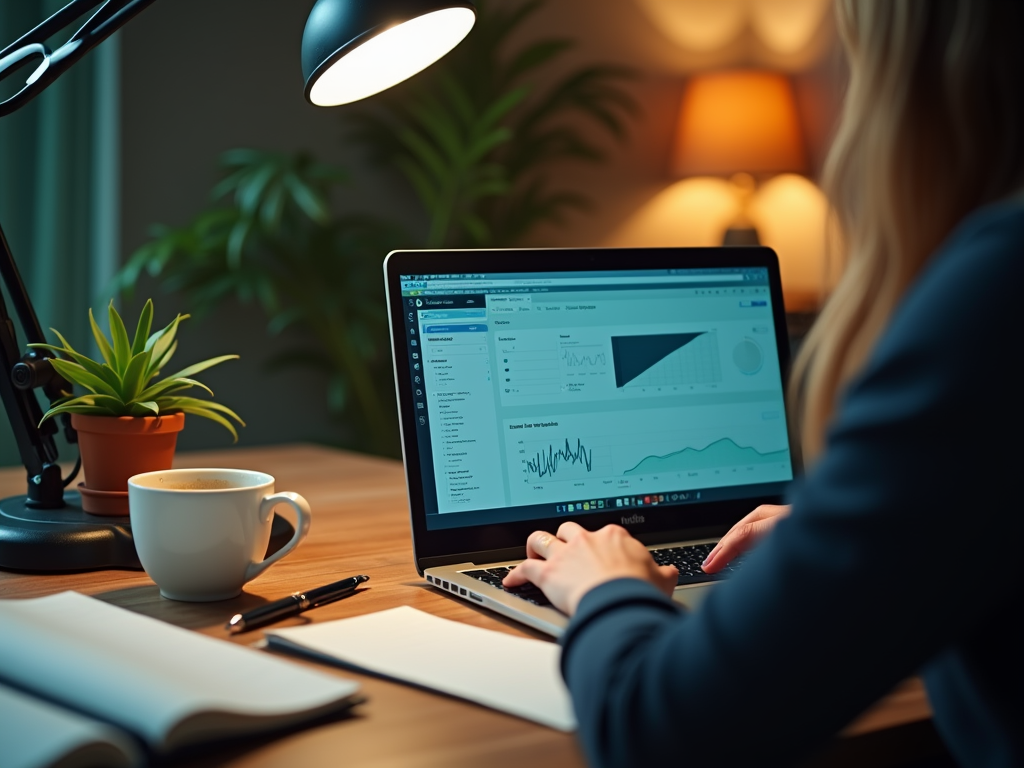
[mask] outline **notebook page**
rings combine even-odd
[[[301,652],[306,651],[384,676],[430,688],[565,731],[574,730],[576,726],[570,699],[559,672],[560,647],[553,643],[517,637],[437,617],[405,606],[357,617],[265,632],[269,647]]]
[[[253,729],[297,720],[302,712],[315,714],[351,697],[358,688],[356,683],[316,672],[247,648],[189,631],[70,591],[45,597],[25,600],[0,600],[0,675],[19,686],[121,726],[143,738],[158,750],[177,747],[196,739],[194,734],[174,730],[183,721],[204,739],[223,729],[226,734],[248,731],[244,721],[251,720]],[[213,713],[197,719],[196,713]]]
[[[77,757],[91,765],[103,764],[112,768],[124,768],[143,765],[142,755],[128,736],[109,726],[60,708],[24,693],[0,684],[0,764],[7,768],[34,768],[56,764],[59,760],[72,761]]]

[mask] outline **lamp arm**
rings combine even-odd
[[[58,464],[58,453],[54,437],[58,430],[53,420],[40,424],[42,412],[31,387],[25,389],[15,384],[13,369],[21,360],[14,324],[9,314],[2,294],[0,294],[0,393],[28,479],[28,503],[33,506],[55,508],[63,507],[63,484]],[[0,277],[14,305],[23,329],[30,341],[45,340],[2,229],[0,229]],[[49,390],[61,388],[57,382],[50,382]]]
[[[13,113],[33,99],[86,54],[151,4],[155,0],[73,0],[69,4],[0,52],[0,80],[7,78],[31,59],[38,58],[39,62],[21,90],[0,104],[0,117]],[[46,40],[66,27],[73,21],[98,6],[100,7],[65,44],[52,53],[45,44]]]
[[[62,480],[54,435],[59,431],[54,421],[41,422],[43,414],[33,389],[41,387],[51,403],[62,396],[62,390],[71,388],[47,362],[45,353],[33,352],[21,357],[14,323],[0,292],[0,396],[12,427],[19,453],[28,475],[28,507],[57,508],[64,506],[63,489],[66,483]],[[5,79],[37,57],[40,61],[19,92],[0,103],[0,117],[13,113],[27,104],[85,55],[155,0],[72,0],[67,5],[0,52],[0,81]],[[0,227],[0,281],[5,286],[28,343],[42,343],[46,340],[5,236]],[[59,49],[51,53],[45,42],[84,15],[99,8]],[[69,441],[74,442],[76,437],[69,420],[65,419],[65,428]]]

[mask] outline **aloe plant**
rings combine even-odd
[[[76,351],[59,332],[51,329],[63,346],[37,343],[28,346],[48,350],[61,356],[50,360],[52,366],[64,379],[87,390],[88,394],[76,396],[71,394],[54,402],[43,417],[43,421],[63,413],[118,417],[122,416],[145,417],[183,412],[212,420],[226,428],[237,442],[236,428],[227,417],[244,426],[244,422],[229,408],[208,400],[182,396],[182,392],[196,387],[214,395],[207,386],[192,378],[195,374],[238,356],[226,355],[199,362],[157,381],[177,349],[176,333],[180,322],[190,316],[179,314],[162,330],[150,334],[154,311],[152,300],[148,300],[142,309],[133,340],[129,340],[127,329],[112,301],[108,307],[110,338],[102,333],[90,308],[89,318],[92,331],[104,362],[98,362]]]

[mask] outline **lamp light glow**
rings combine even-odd
[[[387,89],[421,71],[445,55],[466,37],[475,23],[475,12],[469,7],[461,5],[434,10],[363,36],[341,47],[316,68],[307,78],[306,93],[310,102],[318,106],[335,106],[360,100]]]

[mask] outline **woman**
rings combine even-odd
[[[800,760],[907,676],[923,674],[940,733],[963,766],[1024,766],[1024,690],[1019,659],[1024,638],[1012,614],[1024,604],[1024,560],[1017,551],[1023,528],[1018,480],[1024,465],[1019,304],[1024,282],[1024,74],[1024,3],[994,0],[838,0],[837,11],[852,73],[842,120],[826,169],[826,186],[846,241],[847,268],[794,366],[795,412],[809,470],[791,494],[792,507],[761,508],[728,535],[706,568],[713,571],[768,530],[736,576],[718,586],[694,614],[680,613],[667,597],[675,580],[674,569],[655,566],[642,545],[614,526],[590,534],[574,523],[529,537],[529,558],[505,580],[509,586],[532,580],[572,619],[563,640],[563,671],[575,702],[583,746],[592,765],[771,764]]]

